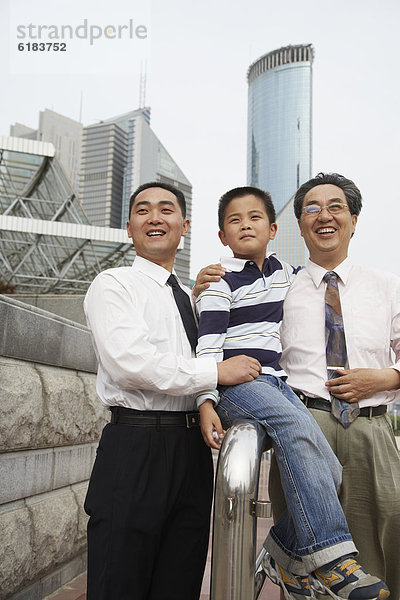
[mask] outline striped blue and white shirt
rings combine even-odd
[[[197,309],[200,316],[197,357],[213,357],[218,362],[233,356],[244,354],[256,358],[262,366],[262,373],[284,377],[285,373],[278,363],[281,357],[280,327],[283,313],[283,302],[298,269],[276,258],[271,252],[266,258],[261,272],[255,262],[236,258],[222,258],[221,263],[226,271],[225,276],[218,282],[211,283],[209,288],[203,291],[197,299]],[[208,398],[212,398],[215,404],[219,402],[218,390],[206,390],[197,395],[198,407]]]

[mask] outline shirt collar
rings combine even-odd
[[[132,269],[135,271],[138,271],[146,275],[152,279],[161,286],[165,285],[168,279],[171,274],[168,270],[161,266],[140,256],[136,256],[132,265]]]
[[[233,257],[224,256],[220,258],[221,266],[225,269],[229,271],[239,272],[242,271],[248,262],[252,262],[247,259],[241,259]],[[275,252],[268,252],[265,257],[268,258],[273,255],[275,255]]]
[[[309,260],[307,264],[307,270],[313,280],[314,284],[318,289],[322,281],[324,276],[328,271],[327,269]],[[348,256],[344,261],[331,270],[335,271],[340,279],[345,286],[348,279],[352,264]]]

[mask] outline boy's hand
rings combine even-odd
[[[261,365],[257,359],[244,355],[238,355],[217,363],[218,377],[218,383],[222,385],[235,385],[246,382],[250,382],[257,378],[261,372],[262,368]]]
[[[220,264],[213,264],[205,267],[201,269],[197,276],[195,284],[192,291],[193,296],[197,298],[202,291],[208,288],[211,282],[215,282],[220,281],[221,277],[225,275],[225,271]]]
[[[212,400],[208,399],[199,407],[200,415],[200,425],[203,438],[207,446],[219,450],[224,434],[219,416],[214,409]]]

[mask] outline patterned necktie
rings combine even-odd
[[[348,362],[347,351],[338,284],[338,277],[336,273],[332,271],[328,271],[324,276],[324,280],[327,284],[325,295],[325,331],[326,355],[328,379],[333,379],[340,376],[335,369],[344,369],[348,368]],[[356,419],[360,411],[358,403],[349,403],[344,400],[340,400],[331,394],[332,406],[331,411],[334,417],[346,428]]]
[[[198,330],[194,316],[189,296],[180,286],[174,274],[171,274],[168,279],[167,282],[172,288],[173,295],[176,303],[189,341],[193,351],[196,350],[198,334]]]

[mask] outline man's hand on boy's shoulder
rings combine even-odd
[[[213,406],[212,400],[208,399],[199,407],[200,415],[200,425],[203,438],[207,446],[219,450],[224,436],[224,432],[221,423],[220,419]]]
[[[213,264],[207,266],[200,270],[197,276],[195,284],[192,291],[194,297],[197,298],[201,292],[209,287],[211,282],[218,282],[225,274],[225,269],[219,264]]]

